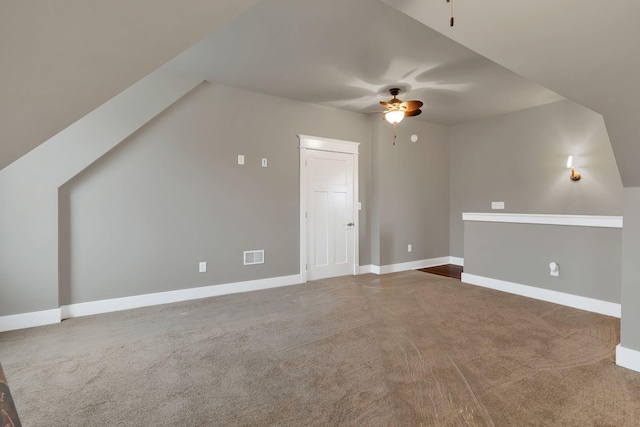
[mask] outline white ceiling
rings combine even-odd
[[[389,98],[384,90],[397,84],[411,90],[403,99],[419,98],[425,102],[423,119],[451,124],[558,100],[558,96],[508,72],[455,43],[451,39],[513,71],[603,115],[624,185],[640,188],[640,85],[636,83],[640,74],[640,24],[640,0],[618,0],[614,3],[600,0],[482,0],[456,0],[456,27],[448,27],[448,7],[444,0],[290,0],[184,0],[180,2],[76,0],[37,1],[0,3],[0,169],[41,143],[212,32],[221,29],[173,63],[176,69],[201,74],[212,81],[306,101],[359,111],[377,108],[377,101]]]
[[[613,1],[593,0],[484,0],[480,1],[456,0],[456,24],[453,29],[447,26],[448,10],[440,0],[384,0],[386,3],[494,61],[603,115],[624,186],[640,188],[640,85],[637,81],[640,77],[640,0],[617,0]]]
[[[293,99],[358,112],[381,109],[377,101],[390,99],[388,88],[402,87],[401,99],[419,99],[425,103],[420,119],[450,125],[539,105],[563,99],[560,95],[527,80],[464,47],[378,0],[263,0],[236,20],[217,31],[166,65],[172,70],[222,84]]]

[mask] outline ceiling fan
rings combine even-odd
[[[383,119],[394,125],[394,140],[393,145],[395,145],[396,135],[395,126],[406,117],[418,116],[421,112],[420,108],[424,103],[418,100],[403,101],[397,98],[397,96],[400,92],[400,88],[392,88],[388,91],[393,97],[389,102],[380,101],[380,104],[387,110],[367,112],[368,114],[373,113],[384,113]]]

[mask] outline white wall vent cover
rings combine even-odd
[[[264,250],[256,250],[252,251],[244,251],[244,265],[263,264],[264,264]]]

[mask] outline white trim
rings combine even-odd
[[[459,266],[464,266],[464,258],[448,256],[449,257],[442,257],[422,260],[396,264],[381,266],[372,265],[360,266],[360,274],[371,273],[378,274],[384,274],[409,270],[434,267],[441,265],[451,264]]]
[[[463,213],[462,217],[464,221],[498,222],[503,223],[521,223],[536,224],[555,225],[578,226],[618,228],[623,228],[623,216],[604,216],[582,215],[566,215],[544,214],[524,214],[502,213]]]
[[[505,292],[576,308],[588,311],[619,318],[621,317],[621,304],[609,302],[561,292],[495,279],[475,275],[467,273],[462,273],[462,282]]]
[[[356,147],[356,151],[353,155],[353,199],[352,203],[353,215],[355,226],[353,226],[354,238],[354,254],[353,275],[359,275],[359,230],[360,220],[359,197],[359,154]]]
[[[352,154],[353,162],[353,199],[352,204],[353,214],[352,216],[356,225],[354,228],[354,240],[353,269],[352,274],[356,275],[360,274],[359,259],[359,201],[359,155],[358,151],[360,143],[356,142],[320,137],[311,136],[299,134],[300,164],[299,163],[300,175],[300,181],[299,185],[300,197],[300,274],[305,283],[308,279],[308,269],[307,265],[308,261],[307,216],[308,205],[307,198],[308,185],[307,168],[307,162],[309,154],[308,150],[337,152],[340,153]]]
[[[318,150],[321,151],[328,151],[352,154],[358,154],[359,142],[355,142],[335,139],[304,135],[298,135],[300,142],[299,148]]]
[[[365,274],[372,273],[372,265],[370,264],[368,265],[361,265],[359,268],[359,274]]]
[[[299,157],[300,163],[299,167],[300,171],[300,181],[299,185],[300,197],[300,218],[299,222],[300,226],[299,234],[300,244],[299,250],[300,260],[300,272],[303,276],[305,283],[308,279],[307,274],[307,189],[308,185],[307,170],[307,149],[300,149],[300,153]]]
[[[63,319],[131,309],[164,304],[212,297],[292,285],[303,283],[300,275],[286,276],[217,285],[156,293],[74,304],[61,307],[61,315]]]
[[[378,274],[385,274],[404,271],[433,267],[450,263],[450,256],[443,257],[421,260],[408,262],[388,265],[381,266],[371,265],[371,273]]]
[[[452,264],[458,266],[464,266],[464,258],[450,256],[449,259],[449,264]]]
[[[0,332],[16,330],[59,323],[61,320],[61,309],[51,309],[47,310],[13,315],[4,316],[0,317]]]
[[[620,343],[616,348],[616,364],[619,366],[639,372],[640,372],[640,352],[638,351],[623,347]]]

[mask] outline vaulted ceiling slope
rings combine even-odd
[[[164,64],[169,70],[227,85],[318,104],[360,112],[381,109],[377,102],[389,99],[388,88],[399,86],[402,90],[401,99],[419,99],[425,102],[420,119],[449,125],[518,110],[559,100],[561,96],[498,65],[378,0],[186,0],[179,2],[148,0],[60,0],[55,2],[35,0],[27,2],[10,1],[0,2],[0,163],[1,169]]]
[[[500,66],[377,0],[264,0],[232,23],[211,35],[166,65],[169,69],[213,82],[311,103],[358,112],[380,110],[379,101],[391,99],[387,89],[396,86],[403,89],[400,99],[421,99],[425,104],[418,119],[449,125],[509,112],[560,100],[561,96]]]
[[[640,85],[638,81],[640,74],[640,2],[636,0],[619,0],[612,2],[597,0],[528,0],[506,1],[501,0],[457,1],[455,11],[456,25],[452,28],[448,26],[449,9],[444,0],[383,0],[389,5],[505,67],[603,115],[607,127],[624,187],[640,187]]]
[[[1,169],[150,73],[198,41],[234,19],[259,1],[257,0],[191,0],[171,1],[143,0],[48,0],[10,1],[0,1],[0,165]]]

